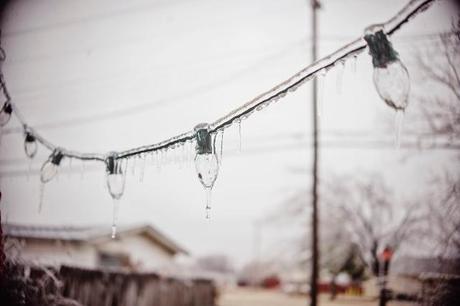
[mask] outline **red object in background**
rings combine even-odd
[[[383,261],[387,262],[390,261],[393,255],[393,251],[392,248],[388,247],[384,247],[386,248],[384,249],[381,256]]]
[[[387,246],[383,251],[381,255],[381,259],[383,262],[383,274],[384,276],[388,275],[389,268],[391,259],[393,255],[393,249]]]
[[[278,288],[280,285],[280,279],[276,276],[271,276],[267,277],[263,280],[262,285],[264,288],[271,289]]]

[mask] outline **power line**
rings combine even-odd
[[[230,81],[240,77],[245,74],[245,72],[253,70],[266,62],[278,57],[280,55],[286,53],[286,51],[292,50],[292,46],[288,46],[288,47],[274,53],[262,59],[262,60],[220,79],[212,79],[208,84],[201,85],[173,96],[161,99],[155,103],[149,102],[140,104],[135,106],[131,106],[116,110],[103,112],[98,114],[93,114],[76,118],[44,123],[35,125],[34,127],[41,130],[46,129],[51,129],[67,127],[79,126],[83,124],[87,124],[125,117],[161,107],[167,105],[169,106],[180,102],[185,98],[190,98],[203,92],[206,92],[214,89]],[[23,127],[17,127],[15,128],[7,128],[3,130],[3,135],[18,133],[23,133]]]
[[[35,125],[35,127],[41,130],[46,129],[64,128],[99,122],[103,120],[110,120],[135,115],[149,110],[179,102],[183,98],[187,97],[188,98],[205,91],[214,89],[222,84],[239,77],[245,72],[253,69],[263,63],[282,54],[291,49],[290,48],[286,48],[270,55],[255,64],[234,73],[219,80],[213,80],[211,83],[196,87],[180,94],[162,99],[155,103],[149,102],[134,106],[126,107],[121,109],[110,111],[106,111],[102,113],[88,115],[76,118],[55,121]],[[7,128],[3,130],[3,134],[23,133],[23,127],[17,127],[15,128]],[[433,54],[438,56],[439,53]]]
[[[366,48],[366,43],[361,37],[348,44],[326,57],[308,66],[293,76],[238,108],[234,110],[210,124],[210,133],[217,133],[222,132],[234,123],[238,124],[241,120],[245,119],[255,112],[282,98],[302,85],[323,71],[330,70],[337,62],[343,62],[349,58],[356,56]],[[106,154],[90,153],[82,153],[61,148],[53,144],[43,137],[33,128],[27,125],[18,108],[12,101],[2,76],[2,85],[5,95],[10,102],[13,112],[29,134],[49,150],[58,152],[64,156],[83,160],[96,160],[105,162]],[[390,35],[394,33],[419,12],[424,10],[435,0],[412,0],[397,14],[383,25],[386,33]],[[193,141],[196,133],[192,130],[170,138],[159,143],[144,146],[117,153],[117,158],[127,158],[145,153],[163,150],[180,145],[188,141]]]
[[[88,49],[75,49],[68,52],[61,52],[53,54],[41,55],[35,55],[23,57],[16,59],[9,60],[9,65],[20,64],[31,61],[37,61],[47,59],[53,59],[71,56],[85,55],[90,51],[93,53],[98,52],[102,49],[112,49],[122,46],[137,44],[146,44],[145,39],[137,39],[124,39],[115,41],[112,43],[96,46],[92,45],[90,50]],[[424,43],[437,40],[441,36],[451,35],[453,36],[458,35],[458,32],[451,31],[447,32],[419,34],[406,35],[394,38],[393,41],[403,45],[418,43]],[[320,37],[319,41],[322,43],[331,43],[344,42],[354,38],[350,35],[339,35],[327,34]],[[308,43],[308,40],[304,40],[305,43]],[[307,39],[312,39],[308,35]],[[272,49],[274,46],[270,46]]]

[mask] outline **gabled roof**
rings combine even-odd
[[[2,224],[3,231],[5,236],[17,238],[70,241],[83,242],[91,242],[102,239],[111,239],[111,228],[100,226],[88,226],[84,227],[70,226],[53,226],[31,225],[9,224]],[[117,232],[119,237],[130,235],[144,235],[173,254],[180,253],[189,254],[186,250],[150,224],[140,224],[142,225],[120,226]]]

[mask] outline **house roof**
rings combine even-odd
[[[111,239],[111,228],[100,226],[88,226],[84,227],[70,226],[54,226],[32,225],[8,224],[2,224],[3,229],[5,236],[17,238],[50,240],[73,241],[89,242],[101,239]],[[149,224],[139,224],[130,226],[120,226],[117,232],[119,237],[130,235],[137,235],[142,234],[169,251],[174,254],[178,253],[189,254],[186,250],[153,226]]]

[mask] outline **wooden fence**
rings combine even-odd
[[[46,284],[42,290],[45,295],[52,294],[57,295],[64,299],[73,300],[79,303],[68,305],[101,306],[214,306],[216,298],[216,289],[212,281],[204,279],[197,279],[187,280],[165,277],[152,273],[133,273],[129,272],[90,270],[73,267],[63,266],[57,270],[52,269],[20,267],[20,270],[29,269],[28,278],[39,284]]]
[[[88,306],[206,306],[214,306],[215,290],[213,283],[211,281],[202,279],[196,279],[188,281],[171,278],[165,278],[153,273],[144,274],[138,273],[106,272],[94,270],[87,270],[71,267],[64,267],[59,270],[60,280],[63,282],[62,287],[62,295],[76,300],[82,304]]]

